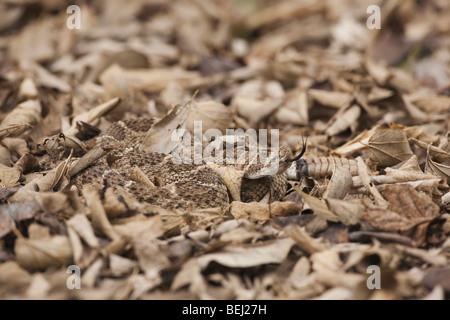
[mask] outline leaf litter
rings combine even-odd
[[[367,13],[363,1],[249,1],[230,0],[215,2],[184,0],[154,4],[95,1],[82,4],[82,30],[68,30],[65,5],[41,1],[1,5],[0,46],[5,53],[0,70],[0,298],[86,299],[278,299],[444,299],[450,297],[449,273],[450,233],[450,97],[448,23],[450,5],[444,1],[372,2],[380,6],[383,19],[380,30],[366,28]],[[304,135],[308,137],[306,153],[295,166],[288,169],[289,189],[283,200],[272,203],[240,202],[240,189],[244,172],[218,167],[234,201],[224,210],[217,208],[176,211],[140,202],[127,194],[86,187],[80,193],[70,179],[108,152],[95,147],[95,137],[113,121],[144,116],[162,119],[148,132],[143,148],[168,154],[173,148],[168,133],[180,127],[192,131],[196,120],[202,120],[205,129],[217,129],[224,135],[227,129],[280,129],[280,143],[298,155]],[[81,290],[68,290],[66,268],[74,263],[81,268]],[[370,290],[366,284],[371,264],[381,267],[382,290]],[[148,177],[137,167],[131,177],[150,186],[161,186],[159,177]]]

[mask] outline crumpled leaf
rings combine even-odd
[[[328,135],[333,136],[348,129],[349,128],[353,128],[357,125],[357,121],[361,113],[361,108],[357,105],[353,105],[347,109],[341,109],[345,111],[343,111],[334,117],[333,122],[328,127],[325,132]]]
[[[173,132],[177,129],[183,128],[188,117],[195,109],[195,102],[191,100],[187,102],[176,106],[168,114],[155,124],[152,127],[147,133],[141,145],[141,149],[150,152],[169,153],[180,143],[177,141],[173,141],[172,136]]]
[[[337,166],[333,169],[333,174],[328,185],[324,195],[322,196],[326,199],[332,198],[335,199],[344,199],[347,194],[352,186],[352,175],[348,169]]]
[[[69,239],[65,236],[57,235],[47,239],[40,240],[36,239],[34,240],[22,238],[18,238],[15,243],[14,250],[18,262],[20,266],[30,271],[42,270],[52,266],[57,267],[73,264],[72,255],[73,255]]]
[[[0,130],[4,130],[8,129],[9,136],[17,136],[21,134],[27,130],[31,125],[31,127],[37,124],[41,119],[41,105],[39,100],[31,99],[23,102],[16,106],[12,111],[8,113],[2,121],[0,125]],[[11,128],[14,127],[15,129],[12,133]]]
[[[369,149],[371,152],[371,161],[379,165],[387,167],[392,166],[410,158],[413,153],[412,152],[409,146],[408,140],[403,130],[395,129],[378,129],[375,133],[369,140]]]
[[[19,222],[25,220],[33,218],[40,210],[39,204],[35,201],[31,200],[17,203],[8,204],[4,204],[0,205],[0,238],[9,233],[15,226],[15,222]]]
[[[14,167],[9,167],[2,164],[0,164],[0,185],[7,188],[12,187],[17,185],[21,177],[21,173],[19,169]]]
[[[8,290],[10,292],[14,292],[19,293],[26,288],[29,284],[31,280],[31,275],[24,269],[15,261],[8,261],[0,264],[0,285],[4,290]]]
[[[246,268],[259,265],[273,263],[281,263],[286,257],[295,242],[290,238],[284,238],[286,239],[281,239],[265,244],[261,244],[245,247],[231,247],[227,248],[221,252],[208,254],[202,256],[197,259],[197,261],[201,269],[206,268],[210,262],[214,261],[224,266],[235,268]]]
[[[422,244],[425,240],[426,235],[425,233],[430,222],[439,215],[439,207],[426,195],[417,191],[413,188],[407,185],[392,185],[385,188],[382,195],[389,201],[389,209],[376,208],[370,209],[362,214],[362,219],[367,222],[373,227],[379,230],[383,230],[393,232],[399,231],[412,236],[416,241],[418,245]]]

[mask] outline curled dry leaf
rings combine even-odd
[[[378,129],[369,140],[369,149],[371,152],[371,161],[381,166],[387,167],[395,165],[411,157],[413,154],[409,146],[408,140],[404,131],[396,129]]]
[[[65,161],[61,162],[58,166],[50,171],[44,176],[40,178],[33,182],[32,180],[29,184],[36,184],[40,192],[50,191],[61,182],[67,173],[69,166],[70,158]]]
[[[10,136],[17,136],[21,134],[27,130],[30,126],[32,127],[36,125],[41,119],[41,103],[37,100],[26,100],[15,107],[12,111],[7,114],[3,120],[0,125],[0,130],[7,130]],[[12,132],[11,128],[15,128]]]
[[[333,169],[333,174],[325,192],[323,196],[326,200],[328,198],[339,199],[344,199],[347,194],[352,186],[352,175],[348,169],[337,166]]]
[[[100,246],[98,240],[95,236],[94,231],[89,221],[86,216],[87,215],[81,214],[77,214],[66,222],[67,226],[74,230],[80,237],[80,238],[84,240],[86,244],[93,248],[99,248]]]
[[[394,232],[400,231],[404,234],[412,236],[418,245],[424,244],[426,235],[425,233],[430,222],[439,215],[439,207],[426,195],[417,191],[413,188],[407,185],[394,185],[387,186],[383,193],[384,197],[389,201],[389,209],[370,209],[362,214],[362,219],[367,222],[373,227],[379,230]]]
[[[331,198],[326,198],[326,202],[330,211],[331,211],[338,216],[340,222],[347,226],[356,225],[361,222],[361,216],[365,209],[365,207],[358,203]]]
[[[429,196],[422,192],[418,192],[413,188],[409,186],[393,185],[394,186],[389,186],[384,190],[383,195],[389,203],[389,208],[394,211],[403,214],[406,218],[424,217],[433,218],[439,216],[439,206],[433,202]]]
[[[104,156],[108,153],[108,151],[101,148],[101,147],[97,147],[90,150],[81,158],[77,160],[72,163],[68,172],[68,177],[72,177],[86,168],[94,162]]]
[[[175,106],[169,113],[156,123],[152,127],[147,133],[141,145],[141,149],[151,152],[168,153],[174,149],[179,142],[171,138],[174,131],[179,128],[184,128],[184,124],[191,113],[195,111],[196,105],[193,100],[190,100],[185,103]]]
[[[423,111],[429,113],[433,113],[440,114],[444,113],[450,109],[450,97],[446,96],[438,95],[417,95],[415,96],[410,96],[408,101],[410,101]]]
[[[124,214],[129,210],[125,201],[121,201],[118,197],[114,192],[115,191],[111,188],[107,188],[104,194],[103,206],[108,217],[109,218],[114,218]]]
[[[431,268],[427,270],[423,279],[422,282],[426,287],[430,289],[434,288],[438,286],[442,287],[446,292],[450,292],[450,267],[446,266],[444,267],[437,267]]]
[[[302,197],[306,203],[311,209],[314,213],[320,217],[329,221],[335,222],[339,222],[339,217],[331,211],[328,208],[327,204],[320,199],[317,198],[309,195],[303,192],[301,192]]]
[[[73,260],[73,254],[70,242],[67,236],[57,235],[49,239],[37,240],[26,239],[21,237],[16,240],[14,250],[18,262],[20,266],[30,271],[42,270],[52,266],[54,267],[58,267],[72,264]]]
[[[214,101],[205,101],[201,102],[195,103],[195,107],[189,114],[183,127],[184,127],[191,132],[194,132],[194,121],[201,121],[202,131],[204,132],[210,129],[215,129],[219,130],[222,134],[226,134],[226,130],[232,128],[232,115],[231,109],[227,107],[221,103]]]
[[[13,152],[21,156],[25,155],[25,154],[30,152],[27,143],[24,139],[20,138],[13,138],[7,137],[2,140],[2,144],[6,147],[12,152]]]
[[[357,121],[361,113],[360,107],[356,105],[352,105],[349,109],[341,109],[343,112],[335,116],[332,123],[328,127],[325,132],[328,135],[333,136],[346,130],[349,128],[355,128],[357,124]]]
[[[86,200],[87,204],[91,211],[92,225],[100,231],[110,239],[114,241],[115,240],[119,240],[120,236],[110,223],[108,219],[102,204],[99,196],[98,191],[93,188],[88,186],[89,187],[83,188],[83,194]]]
[[[431,156],[435,158],[439,161],[444,161],[450,159],[450,153],[443,149],[439,147],[432,145],[433,141],[426,142],[413,138],[408,139],[416,145],[422,148],[428,152],[429,156]]]
[[[158,92],[164,89],[170,82],[176,82],[185,88],[195,88],[204,83],[201,78],[198,72],[184,70],[180,68],[168,68],[160,69],[156,68],[152,69],[124,69],[116,64],[113,64],[100,75],[100,82],[111,91],[114,92],[116,87],[126,84],[127,87],[136,90],[144,90],[150,92]]]
[[[236,168],[229,166],[220,166],[215,163],[209,163],[208,166],[218,174],[227,187],[229,194],[230,192],[231,198],[235,201],[241,201],[241,190],[242,180],[244,176],[245,172],[241,170],[237,170]]]
[[[33,127],[29,124],[13,124],[3,127],[0,126],[0,139],[1,139],[10,135],[15,136],[19,135],[23,132]]]
[[[357,157],[358,172],[363,184],[373,197],[374,197],[375,203],[381,207],[387,207],[388,205],[378,190],[371,182],[367,167],[364,163],[361,157]]]
[[[75,137],[78,132],[78,128],[77,124],[81,121],[89,124],[93,124],[98,121],[101,116],[115,108],[120,102],[119,98],[116,97],[87,111],[83,113],[77,115],[72,119],[72,123],[71,127],[64,131],[64,135],[71,136]]]
[[[257,100],[253,98],[242,96],[237,96],[233,99],[232,106],[237,112],[240,115],[246,119],[252,124],[256,124],[271,114],[281,106],[282,100],[278,99],[274,100]]]
[[[16,293],[19,293],[27,288],[31,280],[31,275],[24,269],[15,261],[8,261],[0,264],[0,286],[5,290]]]
[[[28,154],[24,154],[14,165],[14,168],[18,169],[22,174],[26,173],[30,171],[39,169],[40,167],[39,163],[36,157],[29,153],[26,153]]]
[[[294,224],[290,224],[283,229],[289,237],[291,237],[299,248],[308,254],[313,254],[325,250],[325,246],[321,243],[317,241],[313,238],[306,232],[304,228]]]
[[[295,242],[290,238],[286,238],[284,239],[279,239],[272,242],[248,246],[230,247],[225,248],[222,252],[207,254],[198,258],[197,261],[201,269],[205,269],[209,264],[210,262],[214,261],[224,266],[235,268],[246,268],[254,266],[258,266],[263,264],[280,263],[284,261]]]
[[[441,164],[434,161],[429,157],[427,157],[426,165],[425,170],[426,173],[431,173],[437,176],[440,176],[446,179],[450,179],[450,164],[448,165]]]
[[[21,83],[19,88],[18,97],[22,100],[34,99],[38,97],[38,91],[35,83],[33,79],[29,77],[26,77]]]
[[[353,202],[336,199],[329,197],[324,200],[319,199],[311,196],[302,192],[301,192],[303,199],[314,212],[318,216],[326,220],[333,222],[341,222],[345,225],[357,225],[360,221],[361,215],[364,210],[364,206]]]
[[[324,90],[310,89],[307,94],[317,102],[325,106],[336,108],[344,108],[348,106],[353,99],[352,95],[347,93],[341,92],[328,91]]]
[[[18,183],[21,177],[21,173],[19,169],[14,167],[9,167],[2,164],[0,164],[0,186],[8,188],[8,187],[12,187],[18,185]]]
[[[10,232],[15,226],[15,222],[19,222],[25,220],[33,218],[40,210],[40,207],[36,201],[25,201],[20,203],[4,204],[0,205],[0,238],[1,238]]]

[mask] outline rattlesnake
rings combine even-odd
[[[73,177],[75,184],[81,189],[86,185],[91,185],[98,189],[110,187],[117,193],[126,192],[140,201],[170,209],[209,208],[216,207],[225,208],[232,199],[224,179],[214,170],[206,164],[197,165],[193,164],[175,164],[170,154],[143,151],[139,148],[147,132],[156,121],[147,117],[129,120],[115,122],[104,132],[98,137],[98,144],[105,150],[111,150],[107,155],[100,159],[78,174]],[[287,187],[287,180],[285,172],[288,166],[285,160],[291,154],[285,149],[280,147],[280,168],[276,174],[263,176],[258,176],[258,167],[254,165],[240,170],[244,170],[240,187],[240,200],[244,202],[267,200],[271,202],[279,200],[285,195]]]

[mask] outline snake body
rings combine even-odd
[[[98,160],[74,177],[75,184],[81,189],[87,184],[99,189],[110,187],[118,194],[125,192],[131,195],[140,201],[170,209],[208,208],[217,207],[225,208],[231,200],[227,187],[222,178],[206,164],[178,164],[173,162],[171,155],[141,150],[139,146],[148,130],[153,126],[155,120],[148,118],[135,119],[115,122],[99,136],[98,143],[104,150],[111,150],[106,156]],[[279,172],[273,175],[259,177],[255,174],[244,174],[241,187],[241,201],[245,202],[258,201],[268,198],[270,202],[279,200],[286,194],[287,180],[283,167]],[[252,170],[256,170],[253,165]]]

